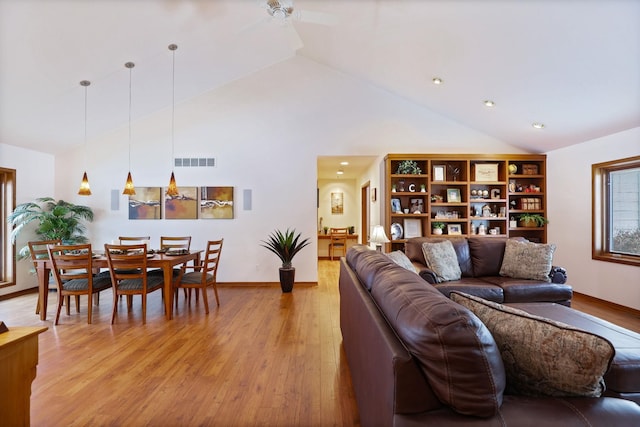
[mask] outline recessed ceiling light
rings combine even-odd
[[[344,174],[344,171],[340,169],[340,170],[337,171],[337,175],[341,175]]]
[[[442,84],[443,82],[443,80],[442,79],[438,77],[434,77],[432,80],[433,84],[438,85]]]
[[[543,123],[535,122],[531,125],[536,129],[542,129],[546,126]]]
[[[349,165],[349,162],[347,161],[343,161],[339,163],[341,164],[340,165],[344,166]]]
[[[495,106],[495,102],[491,100],[486,100],[483,102],[485,106],[489,107],[493,107]]]

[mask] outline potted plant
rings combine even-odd
[[[296,233],[295,229],[292,230],[288,229],[284,232],[276,230],[269,235],[267,240],[263,240],[261,245],[277,255],[282,262],[279,272],[280,274],[280,282],[283,293],[287,293],[292,291],[295,278],[295,269],[292,265],[292,261],[295,255],[302,249],[311,243],[308,238],[300,240],[300,233]]]
[[[421,169],[416,161],[408,160],[404,160],[399,163],[397,171],[397,174],[417,174],[415,175],[421,174]]]
[[[443,230],[445,226],[446,225],[442,222],[433,222],[432,225],[432,233],[438,235],[439,235],[443,234]]]
[[[9,224],[15,227],[11,233],[11,241],[15,243],[17,237],[30,222],[37,221],[38,225],[35,232],[39,240],[48,240],[61,239],[65,244],[86,243],[88,240],[84,234],[86,230],[83,220],[91,222],[94,216],[92,209],[86,206],[72,204],[63,200],[56,200],[50,197],[37,198],[35,202],[29,202],[18,205],[8,217]],[[28,245],[18,251],[18,260],[30,257]]]
[[[521,226],[529,228],[532,227],[542,227],[550,222],[540,214],[523,213],[519,215],[519,221]]]

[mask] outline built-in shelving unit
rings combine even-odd
[[[384,205],[382,221],[389,236],[392,240],[386,250],[403,250],[407,238],[418,236],[434,236],[433,223],[444,223],[443,236],[470,235],[481,235],[490,238],[496,236],[521,236],[535,242],[546,242],[546,226],[524,226],[518,218],[523,214],[539,214],[546,218],[546,155],[492,155],[388,154],[384,161],[385,176],[383,182],[382,194]],[[404,173],[407,169],[400,166],[409,161],[419,169],[419,173]]]

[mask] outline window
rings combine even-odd
[[[640,156],[592,165],[593,239],[592,259],[622,263],[640,266]]]
[[[0,287],[10,286],[15,284],[15,247],[11,242],[11,228],[7,221],[7,217],[15,208],[15,190],[16,170],[10,169],[0,168]]]

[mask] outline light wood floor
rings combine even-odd
[[[159,292],[152,294],[148,303],[147,324],[142,326],[139,299],[135,300],[133,312],[128,314],[123,300],[116,325],[110,326],[111,294],[103,291],[100,306],[94,309],[94,324],[86,325],[86,306],[81,305],[81,314],[61,315],[61,325],[53,326],[57,294],[51,293],[47,321],[42,323],[34,313],[37,295],[31,294],[0,302],[0,318],[9,326],[48,326],[49,330],[40,335],[40,358],[37,377],[32,386],[31,423],[35,426],[358,426],[359,421],[348,368],[342,348],[339,326],[338,261],[319,261],[319,286],[296,286],[292,294],[282,294],[279,288],[270,286],[242,287],[223,286],[219,288],[221,305],[218,309],[213,302],[209,316],[204,314],[202,304],[187,306],[181,294],[178,312],[172,321],[164,321]],[[573,306],[640,333],[640,317],[637,312],[612,308],[576,294]],[[215,301],[210,290],[209,301]]]

